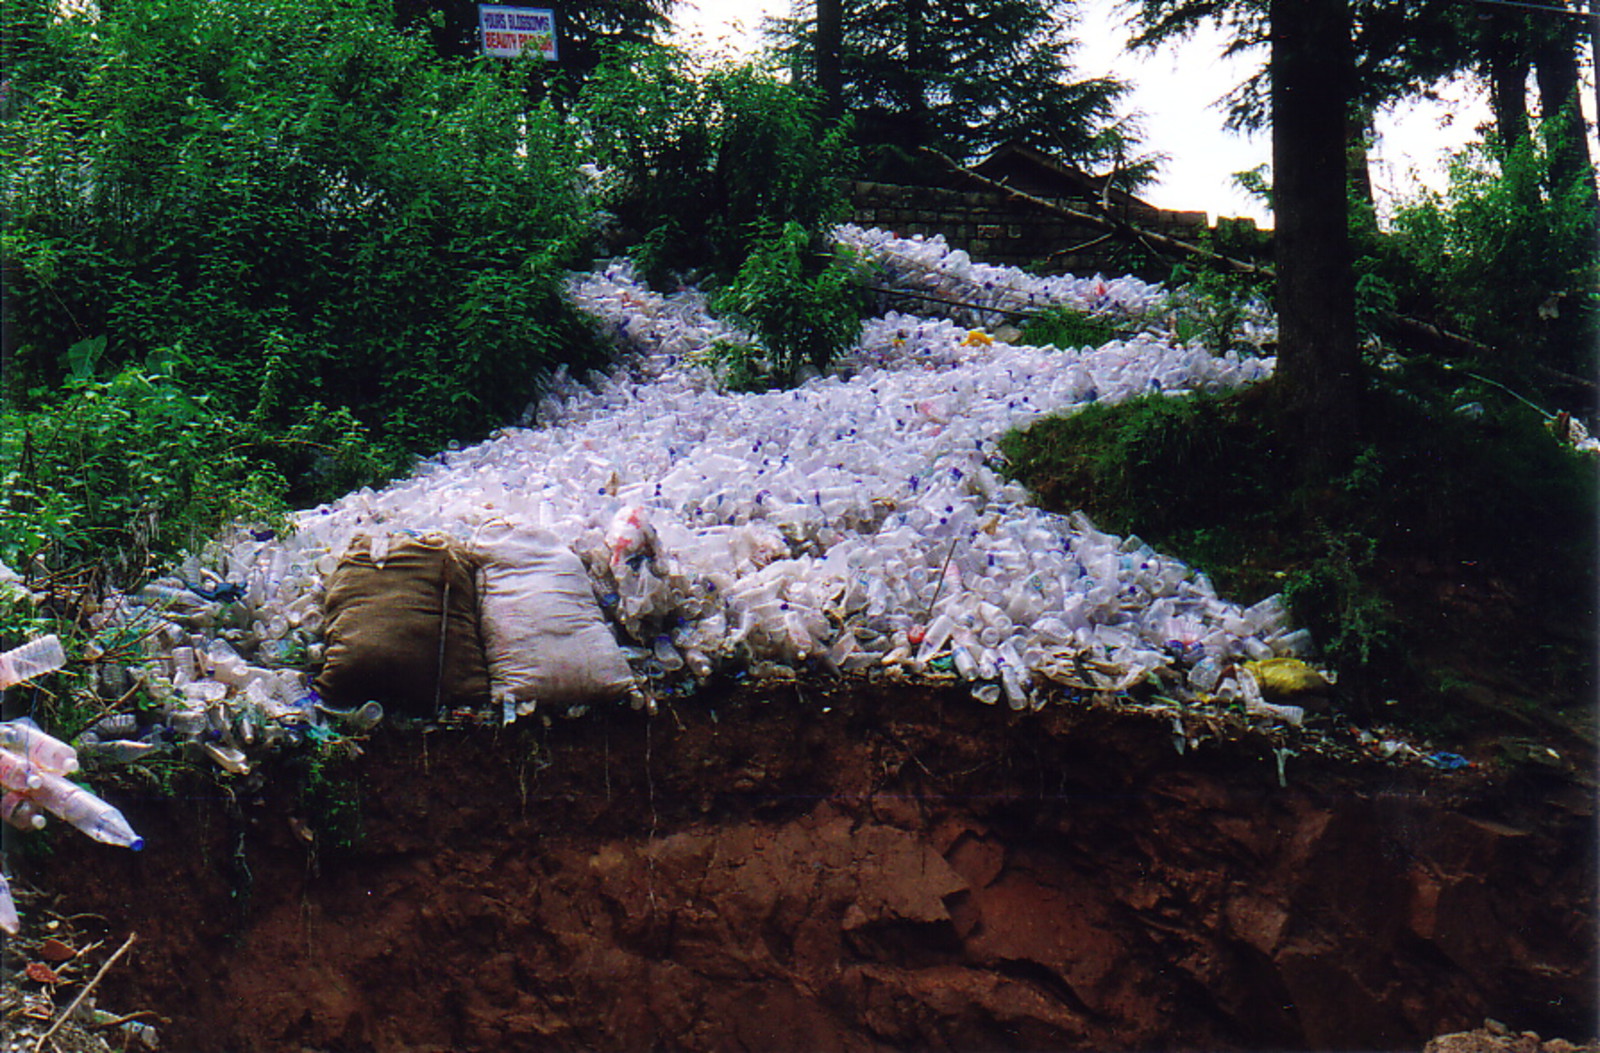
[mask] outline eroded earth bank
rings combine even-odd
[[[667,707],[653,719],[628,710],[545,724],[537,716],[509,729],[377,731],[349,764],[309,774],[286,764],[260,778],[110,792],[148,843],[138,855],[66,836],[16,862],[25,881],[56,893],[62,915],[100,915],[110,946],[134,930],[139,942],[101,985],[104,1002],[155,1011],[165,1050],[360,1050],[1419,1049],[1431,1035],[1478,1026],[1486,1017],[1576,1041],[1591,1038],[1596,1014],[1594,796],[1589,757],[1554,765],[1483,762],[1448,774],[1191,717],[1178,737],[1172,715],[1068,704],[1021,716],[978,705],[964,694],[895,686],[831,695],[792,686]]]

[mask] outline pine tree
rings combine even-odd
[[[1003,143],[1017,140],[1086,166],[1105,165],[1127,156],[1133,144],[1131,129],[1116,118],[1115,106],[1127,86],[1111,77],[1073,80],[1071,67],[1073,7],[1062,0],[853,0],[836,4],[820,0],[799,18],[779,21],[773,33],[777,47],[799,74],[826,91],[837,76],[840,109],[854,119],[856,140],[864,148],[875,175],[895,177],[927,169],[917,150],[928,146],[961,161],[972,161]],[[837,38],[830,31],[833,11],[838,10]]]

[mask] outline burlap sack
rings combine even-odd
[[[484,704],[488,698],[488,679],[478,620],[478,600],[474,560],[449,537],[395,538],[380,564],[372,558],[371,538],[357,537],[327,581],[324,602],[325,664],[314,685],[319,694],[332,705],[348,707],[373,699],[403,716],[429,717],[443,707]]]

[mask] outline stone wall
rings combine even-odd
[[[1130,245],[1125,238],[1041,209],[996,191],[968,191],[856,181],[852,187],[853,223],[890,230],[901,236],[941,234],[951,244],[981,261],[1017,266],[1039,263],[1044,273],[1115,274],[1166,269],[1138,245]],[[1172,211],[1145,207],[1130,211],[1125,218],[1146,229],[1185,240],[1196,240],[1207,230],[1207,214],[1202,211]],[[1084,203],[1062,200],[1053,203],[1081,209]],[[1165,279],[1165,272],[1145,275]]]

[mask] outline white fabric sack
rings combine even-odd
[[[601,611],[582,562],[554,533],[531,526],[498,522],[482,529],[472,548],[482,564],[480,587],[481,620],[492,696],[498,703],[514,702],[519,716],[532,711],[536,703],[582,703],[622,696],[634,685],[634,676]]]

